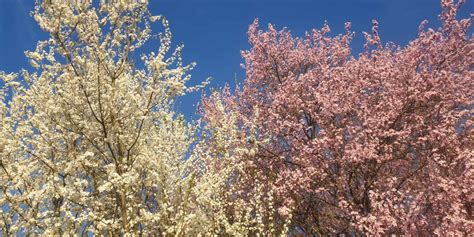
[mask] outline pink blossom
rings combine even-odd
[[[473,119],[472,112],[474,88],[472,77],[472,69],[474,41],[468,34],[472,18],[456,20],[457,11],[462,2],[442,1],[441,29],[425,29],[426,22],[421,23],[418,37],[404,47],[390,43],[383,45],[378,32],[379,24],[374,20],[371,34],[366,33],[365,52],[356,57],[351,54],[350,42],[354,35],[347,23],[345,35],[329,36],[330,30],[327,24],[320,30],[311,30],[303,38],[293,37],[287,29],[279,30],[269,24],[267,31],[260,30],[257,19],[250,27],[248,32],[251,49],[242,53],[245,63],[246,77],[243,87],[233,95],[227,89],[220,95],[229,110],[238,117],[238,127],[244,140],[251,126],[257,127],[257,141],[251,144],[243,140],[235,146],[249,146],[258,143],[260,147],[255,155],[248,157],[259,170],[263,170],[269,187],[277,194],[280,215],[284,216],[287,205],[292,211],[292,222],[307,233],[366,233],[374,235],[419,235],[423,234],[464,235],[474,228],[473,219],[474,188]],[[215,120],[212,106],[204,105],[203,114],[208,121]],[[247,185],[253,185],[250,178]]]

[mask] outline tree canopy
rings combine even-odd
[[[474,229],[473,208],[474,201],[473,64],[474,42],[470,34],[472,18],[457,20],[457,12],[464,2],[443,0],[439,29],[426,28],[426,22],[421,23],[417,38],[405,46],[382,42],[378,33],[378,22],[373,20],[372,33],[365,33],[365,51],[357,56],[351,51],[351,41],[355,34],[347,22],[344,34],[331,36],[329,24],[310,31],[303,37],[294,37],[288,29],[277,30],[271,23],[266,31],[260,30],[258,20],[249,26],[248,36],[251,49],[242,52],[246,79],[234,92],[227,86],[202,97],[199,121],[188,121],[173,107],[178,97],[204,88],[209,82],[188,86],[194,64],[184,64],[181,55],[183,45],[173,46],[169,24],[164,16],[154,15],[148,10],[149,1],[38,1],[32,15],[48,38],[38,42],[35,50],[25,52],[33,69],[13,73],[0,72],[0,119],[0,235],[161,236],[285,236],[298,234],[322,236],[336,234],[356,236],[375,235],[409,235],[466,236]],[[144,44],[156,45],[156,51],[143,53]],[[163,29],[159,34],[152,32],[156,27]]]

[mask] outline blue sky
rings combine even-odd
[[[425,19],[430,21],[429,27],[439,27],[437,16],[440,11],[440,0],[272,0],[150,0],[150,10],[155,14],[163,14],[169,19],[175,43],[181,42],[185,44],[183,55],[184,60],[197,62],[197,66],[192,73],[193,77],[190,83],[197,83],[208,77],[214,77],[210,87],[222,87],[226,82],[235,85],[235,78],[241,83],[246,75],[239,65],[243,62],[239,52],[249,48],[246,32],[249,25],[255,18],[259,18],[261,26],[265,28],[268,23],[276,24],[277,28],[288,27],[294,35],[301,36],[307,30],[321,27],[326,19],[335,35],[344,31],[344,22],[352,21],[353,30],[357,32],[353,45],[355,54],[361,51],[363,43],[362,31],[370,31],[372,19],[378,19],[380,26],[380,34],[384,42],[390,41],[403,45],[416,37],[419,23]],[[0,70],[7,72],[15,72],[22,68],[31,69],[23,52],[35,48],[36,41],[46,37],[28,14],[33,8],[34,0],[0,0]],[[199,101],[201,93],[195,93],[178,100],[177,109],[189,118],[196,118],[194,105]],[[460,17],[467,17],[474,10],[474,0],[468,0],[460,12]],[[154,49],[152,45],[148,45],[145,51]]]

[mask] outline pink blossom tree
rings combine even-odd
[[[474,229],[473,205],[474,201],[474,148],[473,118],[474,92],[473,75],[474,43],[469,31],[472,18],[457,20],[456,15],[463,1],[442,0],[441,25],[438,30],[426,29],[426,22],[421,23],[418,37],[404,47],[390,43],[383,45],[378,34],[378,23],[374,20],[371,34],[364,33],[366,38],[365,51],[355,58],[351,52],[350,43],[354,35],[350,30],[350,23],[346,23],[346,33],[332,37],[328,26],[307,33],[304,38],[293,37],[287,29],[278,31],[270,24],[266,32],[258,29],[258,20],[251,25],[248,32],[251,49],[244,52],[246,78],[242,89],[238,89],[233,96],[226,87],[220,95],[203,99],[203,118],[211,125],[210,133],[220,127],[233,128],[233,145],[226,150],[248,150],[237,158],[244,168],[234,185],[240,188],[241,197],[245,199],[245,192],[252,189],[251,171],[260,171],[259,182],[274,194],[278,212],[276,219],[290,219],[295,230],[316,234],[347,233],[380,235],[385,234],[407,234],[466,235]],[[226,107],[219,112],[216,106],[216,99]],[[235,116],[234,120],[220,119],[224,112],[225,117]]]

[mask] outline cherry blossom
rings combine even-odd
[[[350,43],[354,35],[347,22],[345,34],[331,36],[329,25],[307,32],[304,38],[295,37],[286,29],[278,30],[271,24],[266,31],[260,30],[257,19],[250,27],[248,33],[251,49],[242,53],[245,63],[246,77],[242,88],[233,93],[226,87],[219,95],[224,114],[218,112],[214,103],[209,103],[209,99],[203,98],[203,118],[217,131],[234,126],[239,136],[231,146],[233,150],[252,149],[251,155],[240,156],[240,162],[246,167],[246,172],[259,171],[266,191],[273,193],[279,219],[291,219],[292,229],[320,235],[332,234],[411,235],[467,236],[474,228],[473,215],[474,187],[473,119],[472,112],[474,91],[472,68],[474,41],[469,33],[472,18],[457,20],[457,12],[463,3],[443,0],[440,18],[442,25],[438,30],[426,28],[427,22],[421,22],[418,37],[404,47],[391,43],[383,44],[378,33],[379,24],[373,20],[372,32],[363,34],[366,38],[365,51],[356,57],[352,55]],[[239,183],[243,198],[246,192],[252,193],[253,179]],[[221,118],[233,117],[232,122]]]

